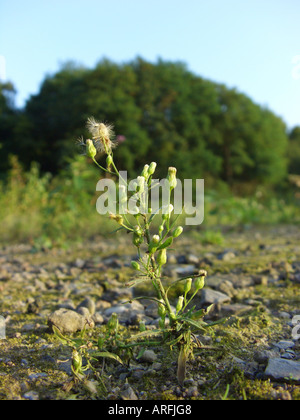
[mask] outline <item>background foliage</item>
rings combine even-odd
[[[119,64],[103,59],[93,70],[68,62],[57,73],[46,77],[36,95],[30,97],[23,109],[16,109],[14,105],[15,88],[12,83],[0,84],[0,176],[2,180],[0,203],[2,239],[44,236],[48,238],[63,234],[71,237],[86,230],[90,235],[95,228],[97,215],[94,205],[97,171],[82,158],[78,158],[78,150],[75,145],[76,138],[85,133],[85,124],[88,117],[93,116],[101,121],[114,123],[116,134],[120,144],[115,154],[116,162],[120,168],[129,170],[130,177],[139,174],[145,163],[156,161],[162,172],[157,177],[165,177],[168,166],[176,166],[180,178],[204,178],[207,190],[207,204],[211,212],[210,219],[216,222],[215,215],[225,216],[225,208],[231,224],[247,221],[247,217],[251,214],[250,221],[260,221],[266,218],[266,202],[271,203],[273,221],[279,221],[292,216],[287,210],[295,197],[297,188],[289,184],[289,175],[300,175],[300,126],[289,131],[282,119],[269,110],[255,103],[243,93],[203,78],[190,72],[184,63],[158,60],[155,64],[137,58],[129,63]],[[27,222],[29,208],[34,225]],[[278,195],[286,200],[284,206],[279,204]],[[91,223],[87,224],[82,214],[89,215]],[[244,203],[237,198],[237,194],[243,197]],[[295,221],[298,214],[295,206]],[[279,213],[274,214],[275,206]]]

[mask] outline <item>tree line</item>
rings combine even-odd
[[[138,173],[145,162],[156,161],[161,169],[176,165],[181,178],[202,178],[214,181],[223,181],[230,185],[245,183],[276,185],[286,179],[289,173],[300,174],[300,126],[288,131],[285,122],[270,110],[255,103],[246,95],[238,91],[195,75],[183,63],[159,60],[154,64],[137,57],[134,61],[119,65],[107,59],[101,60],[92,70],[72,63],[67,63],[56,73],[45,78],[38,93],[30,97],[23,109],[16,109],[14,105],[15,90],[12,83],[0,84],[0,173],[5,174],[9,167],[9,156],[16,155],[26,169],[34,161],[39,163],[42,171],[57,174],[78,152],[75,145],[75,139],[85,134],[85,124],[88,117],[93,116],[97,119],[114,124],[116,134],[120,144],[115,155],[120,167],[124,164],[132,176]]]

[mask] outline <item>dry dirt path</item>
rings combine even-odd
[[[71,369],[71,350],[57,340],[48,327],[49,317],[58,310],[80,320],[89,318],[92,328],[89,333],[97,336],[113,312],[118,312],[121,326],[134,329],[142,319],[149,329],[157,324],[157,308],[146,302],[123,306],[123,301],[142,291],[127,289],[124,285],[133,274],[129,264],[134,255],[130,254],[132,249],[126,237],[98,238],[65,250],[52,249],[37,252],[28,244],[14,245],[0,248],[0,399],[120,399],[221,399],[225,394],[228,399],[300,399],[300,329],[296,323],[300,316],[300,228],[293,226],[251,228],[222,232],[223,245],[202,243],[202,231],[191,232],[187,238],[180,240],[170,259],[165,273],[170,279],[205,268],[208,272],[207,285],[196,303],[200,306],[216,303],[210,319],[228,318],[226,323],[213,328],[204,336],[199,336],[202,343],[215,349],[201,352],[189,365],[188,377],[182,389],[176,382],[176,358],[160,349],[155,349],[142,359],[133,358],[129,367],[121,367],[115,363],[107,364],[104,377],[106,392],[101,388],[87,389],[73,381]],[[70,330],[81,328],[70,321]]]

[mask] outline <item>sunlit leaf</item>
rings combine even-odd
[[[177,378],[180,385],[183,386],[184,381],[186,376],[186,370],[187,352],[186,347],[183,345],[180,350],[178,359]]]
[[[114,354],[115,353],[105,352],[93,352],[95,353],[91,353],[92,358],[93,357],[97,357],[108,358],[113,359],[117,361],[121,364],[123,364],[123,362],[118,355]]]

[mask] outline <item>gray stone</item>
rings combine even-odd
[[[28,376],[29,380],[33,381],[43,378],[47,378],[48,376],[48,374],[44,373],[36,373],[32,374]]]
[[[245,378],[246,377],[252,379],[254,379],[258,371],[259,367],[258,363],[254,362],[249,362],[243,361],[243,360],[236,357],[233,357],[233,361],[240,369],[244,371]]]
[[[24,324],[22,327],[22,332],[27,332],[31,331],[36,330],[36,324]]]
[[[76,267],[81,269],[82,268],[85,266],[86,261],[82,259],[78,258],[77,258],[74,264],[75,266]]]
[[[137,301],[132,301],[134,302],[130,303],[116,305],[106,309],[103,314],[107,317],[110,317],[114,312],[118,315],[125,314],[127,313],[129,318],[138,313],[144,314],[144,307],[141,303]]]
[[[249,312],[254,309],[251,306],[237,303],[235,304],[228,304],[223,306],[222,308],[222,312],[225,316],[241,314],[244,313]]]
[[[134,391],[129,385],[130,384],[126,384],[120,394],[121,398],[124,400],[138,400],[138,398]]]
[[[56,360],[57,365],[58,369],[66,373],[67,375],[72,376],[73,376],[72,365],[72,361],[71,359],[63,360],[57,359],[59,360]]]
[[[27,399],[28,400],[39,400],[39,395],[38,393],[33,391],[28,391],[30,392],[26,392],[23,396],[23,398]]]
[[[161,371],[162,367],[162,363],[158,362],[154,362],[152,366],[152,369],[156,371]]]
[[[267,276],[263,275],[258,275],[253,277],[253,280],[256,285],[260,285],[267,286],[269,282],[269,280]]]
[[[62,309],[60,308],[66,309],[75,310],[75,306],[71,299],[67,299],[69,300],[65,300],[57,306],[58,309]]]
[[[157,358],[157,357],[156,353],[152,350],[146,350],[142,355],[140,359],[139,359],[141,362],[152,363],[156,362]]]
[[[84,328],[85,324],[87,328],[94,326],[94,322],[90,319],[88,319],[74,311],[66,309],[61,308],[50,315],[48,319],[48,323],[49,327],[55,326],[63,333],[72,333],[80,331]]]
[[[199,395],[198,388],[197,386],[193,386],[189,387],[186,394],[187,398],[197,397]]]
[[[78,306],[76,309],[77,311],[81,308],[87,308],[89,310],[90,314],[90,315],[94,315],[96,310],[96,308],[94,300],[89,297],[88,297],[82,301]]]
[[[295,343],[293,341],[283,340],[279,342],[274,345],[276,347],[280,349],[285,350],[290,349],[295,347]]]
[[[291,319],[291,315],[288,313],[283,311],[279,313],[278,316],[282,319]]]
[[[109,308],[104,311],[104,315],[107,317],[109,317],[114,313],[118,315],[118,316],[124,313],[126,313],[128,312],[128,308],[124,305],[117,305]]]
[[[223,261],[227,262],[232,260],[237,256],[231,251],[226,251],[223,253],[219,254],[218,258]]]
[[[196,274],[197,273],[197,269],[196,269],[195,265],[191,264],[183,267],[179,267],[176,269],[176,273],[178,277],[183,277]]]
[[[270,378],[276,381],[295,382],[300,385],[300,362],[293,361],[280,358],[273,358],[275,359],[270,359],[267,367],[265,373],[266,377]]]
[[[156,302],[152,302],[152,300],[149,304],[147,301],[145,309],[145,315],[152,318],[157,318],[159,316],[158,313],[158,304]]]
[[[201,302],[201,304],[205,305],[216,304],[221,304],[232,301],[231,300],[231,298],[227,295],[223,293],[210,289],[207,288],[202,291]]]
[[[91,315],[89,309],[85,307],[80,307],[77,311],[78,313],[86,318],[89,318]]]
[[[215,289],[219,289],[219,287],[223,284],[224,280],[225,279],[221,276],[208,276],[206,279],[206,283],[207,287]]]
[[[269,359],[279,357],[279,351],[277,350],[261,350],[263,351],[259,351],[255,352],[254,356],[254,360],[259,363],[262,364],[267,364],[269,360]]]
[[[193,254],[189,254],[187,257],[187,260],[188,264],[192,264],[195,265],[199,264],[199,257],[197,257],[197,256]]]
[[[103,315],[102,317],[101,313],[97,312],[93,315],[93,320],[95,323],[96,324],[103,324],[104,320]]]
[[[292,277],[292,281],[294,281],[296,283],[300,283],[300,273],[298,273],[293,276]]]
[[[231,281],[225,280],[225,281],[221,283],[218,289],[221,292],[227,295],[232,298],[236,293],[236,292],[232,283]]]
[[[286,352],[282,354],[281,357],[281,358],[289,360],[291,360],[295,359],[296,355],[294,354],[296,353]]]
[[[107,309],[111,307],[113,305],[109,302],[104,300],[98,300],[96,304],[96,310],[100,312],[100,313]]]

